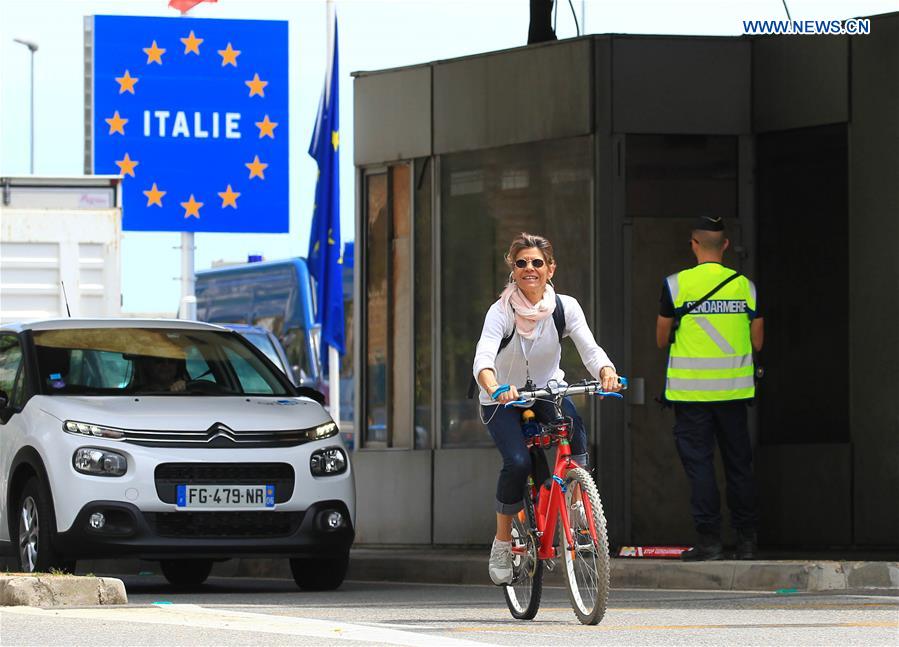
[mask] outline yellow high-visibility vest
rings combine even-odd
[[[681,319],[674,342],[670,348],[667,370],[665,395],[668,400],[676,402],[710,402],[749,399],[755,396],[754,373],[750,332],[750,322],[756,310],[756,288],[748,278],[740,276],[723,287],[704,303]],[[704,263],[670,276],[666,280],[676,312],[684,311],[735,272],[720,263]]]

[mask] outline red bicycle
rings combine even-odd
[[[561,556],[570,601],[577,617],[583,624],[594,625],[600,622],[606,610],[609,592],[610,564],[606,522],[598,490],[589,472],[572,459],[569,441],[573,420],[562,415],[561,402],[568,395],[587,394],[621,398],[620,394],[603,391],[600,383],[596,381],[536,390],[519,391],[520,399],[512,404],[524,403],[540,398],[553,402],[557,418],[550,423],[523,424],[523,431],[530,429],[535,431],[525,439],[531,455],[532,470],[526,486],[523,510],[514,518],[512,527],[513,581],[504,587],[505,600],[514,618],[532,620],[536,615],[541,601],[544,564],[552,570],[555,558]],[[543,450],[557,446],[555,465],[550,475]],[[533,422],[534,413],[528,409],[523,409],[523,422]],[[621,377],[622,386],[626,388],[627,380]]]

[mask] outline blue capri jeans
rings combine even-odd
[[[482,419],[502,456],[503,465],[498,478],[495,509],[497,513],[511,515],[522,509],[524,489],[531,467],[530,457],[521,428],[521,408],[515,407],[504,408],[500,405],[482,406]],[[588,467],[586,433],[583,421],[569,398],[564,398],[562,405],[562,411],[564,415],[572,418],[573,424],[570,439],[572,458],[584,467]],[[532,408],[539,422],[548,423],[555,419],[555,410],[552,402],[538,401],[533,404]]]

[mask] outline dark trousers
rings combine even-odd
[[[502,456],[503,466],[498,477],[495,509],[498,514],[514,514],[522,509],[525,484],[531,469],[530,457],[521,428],[521,408],[513,407],[505,408],[499,405],[481,406],[481,413],[489,432]],[[571,417],[573,422],[570,439],[571,457],[582,466],[587,467],[587,442],[584,424],[575,407],[569,398],[564,398],[562,405],[563,415]],[[551,403],[537,400],[532,407],[538,421],[548,423],[555,419],[555,409]]]
[[[674,402],[676,420],[674,428],[675,443],[691,487],[691,509],[696,529],[699,533],[718,534],[721,526],[720,497],[716,481],[714,465],[714,449],[717,440],[725,469],[727,506],[731,514],[731,525],[738,530],[754,530],[757,524],[756,491],[752,465],[752,449],[748,431],[746,405],[744,401],[710,403]]]

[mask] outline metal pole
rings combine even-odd
[[[30,174],[34,176],[34,59],[35,49],[28,48],[30,49]]]
[[[18,38],[13,38],[14,42],[21,44],[28,48],[30,53],[30,159],[29,166],[31,175],[34,175],[34,55],[38,48],[38,44],[32,41]]]
[[[180,319],[194,320],[197,318],[195,288],[195,245],[193,232],[181,232],[181,296]]]
[[[333,55],[333,29],[335,14],[334,0],[326,0],[326,72],[325,87],[329,97],[330,85],[331,63]]]

